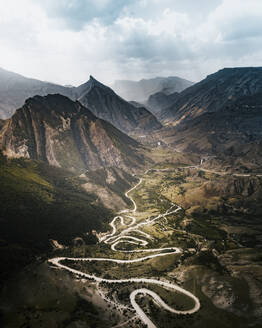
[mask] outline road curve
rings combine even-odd
[[[137,223],[135,218],[126,214],[131,213],[135,213],[137,209],[136,203],[129,194],[141,184],[143,180],[142,177],[137,184],[125,193],[125,196],[130,199],[133,205],[133,210],[125,209],[117,214],[120,214],[113,218],[110,224],[112,231],[101,236],[98,241],[110,244],[113,251],[128,253],[136,253],[145,252],[156,253],[130,260],[122,260],[107,258],[82,258],[60,257],[49,259],[48,262],[55,266],[68,271],[81,277],[93,280],[99,283],[103,282],[111,284],[132,283],[143,283],[157,285],[167,289],[179,292],[189,297],[194,301],[194,305],[192,309],[183,311],[176,310],[168,305],[154,292],[145,288],[135,289],[130,295],[130,302],[142,322],[150,328],[157,328],[154,324],[137,303],[136,300],[136,296],[140,294],[151,296],[159,306],[172,313],[181,314],[192,314],[196,312],[200,309],[200,304],[199,300],[194,294],[173,283],[149,278],[110,279],[101,278],[93,274],[86,273],[72,268],[66,264],[60,262],[69,261],[75,262],[80,260],[81,262],[88,261],[111,262],[120,264],[129,263],[135,263],[158,257],[166,256],[172,254],[177,254],[182,252],[182,250],[176,247],[158,248],[154,249],[124,250],[116,249],[117,245],[125,243],[142,246],[145,246],[149,243],[143,239],[128,235],[131,232],[138,232],[146,238],[151,238],[151,236],[144,232],[139,230],[140,227],[154,223],[157,220],[177,212],[182,209],[178,205],[174,204],[164,213],[160,214],[153,218]],[[116,221],[120,219],[120,224],[127,227],[117,234]],[[125,219],[131,219],[131,222],[127,224]],[[148,170],[144,173],[146,174],[151,170]]]

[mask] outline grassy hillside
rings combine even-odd
[[[9,272],[26,263],[33,259],[35,255],[48,251],[50,248],[50,239],[54,239],[63,244],[70,244],[74,237],[79,236],[85,239],[86,243],[93,241],[93,236],[85,234],[93,229],[100,229],[103,222],[110,219],[112,213],[103,206],[95,196],[88,193],[80,186],[84,182],[79,178],[64,170],[58,169],[39,162],[19,159],[7,160],[4,156],[0,155],[0,253],[1,273]]]

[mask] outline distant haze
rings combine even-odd
[[[249,66],[261,66],[262,50],[261,34],[262,26],[262,0],[189,0],[185,1],[177,0],[20,0],[0,1],[0,67],[27,76],[64,85],[69,84],[78,85],[86,81],[90,73],[104,83],[112,85],[115,80],[135,80],[152,78],[158,76],[178,76],[196,82],[213,72],[224,67]]]
[[[144,102],[149,98],[149,96],[158,92],[163,92],[168,95],[176,92],[180,92],[192,85],[194,83],[178,77],[169,77],[167,78],[159,77],[151,79],[145,79],[138,81],[119,80],[114,83],[113,88],[119,95],[128,100],[133,100],[137,101]]]

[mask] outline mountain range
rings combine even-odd
[[[173,76],[168,77],[158,77],[151,79],[143,79],[139,81],[119,80],[115,81],[113,85],[113,89],[121,96],[125,99],[131,101],[145,102],[151,95],[158,92],[162,92],[167,95],[176,92],[180,92],[194,84],[193,82],[184,79],[179,77]]]
[[[154,281],[167,281],[171,277],[179,285],[188,287],[201,301],[200,312],[194,316],[168,316],[165,310],[151,311],[152,303],[137,299],[154,322],[162,321],[162,326],[181,326],[208,327],[223,318],[222,326],[233,327],[261,327],[261,255],[262,235],[261,231],[262,159],[262,68],[234,68],[221,70],[184,90],[165,88],[151,94],[145,104],[141,104],[138,97],[128,102],[90,75],[89,81],[77,87],[67,87],[25,78],[10,72],[0,71],[0,101],[3,119],[0,119],[0,323],[1,327],[48,327],[54,323],[56,327],[115,327],[127,323],[135,327],[142,327],[132,311],[128,317],[131,283],[122,285],[121,277],[155,277]],[[55,270],[46,260],[57,256],[71,259],[85,257],[90,260],[72,264],[72,268],[81,270],[79,278],[74,279],[61,270]],[[132,267],[133,257],[130,252],[138,252],[148,244],[151,250],[181,249],[181,254],[159,253],[161,258],[151,257]],[[132,259],[130,263],[120,265],[108,263],[102,266],[98,260],[92,265],[90,258],[116,259],[116,244]],[[95,284],[80,275],[89,272],[119,283],[111,291],[106,284]],[[188,299],[175,301],[179,309],[187,309]],[[101,294],[114,303],[106,302],[101,306]],[[106,324],[96,321],[103,316],[107,319]],[[104,236],[109,243],[98,242]],[[71,303],[75,310],[68,310]],[[119,312],[122,305],[125,311]]]
[[[208,76],[205,79],[181,92],[173,104],[162,113],[162,119],[166,119],[173,122],[180,122],[192,119],[207,112],[218,112],[229,106],[238,99],[243,96],[251,96],[262,91],[262,67],[245,67],[241,68],[226,68]]]
[[[235,157],[239,161],[243,160],[245,162],[261,165],[261,147],[262,137],[261,133],[262,115],[262,68],[229,68],[221,70],[209,76],[205,79],[180,93],[175,95],[175,101],[170,107],[163,109],[159,116],[169,127],[159,134],[165,142],[170,145],[181,151],[186,151],[208,153],[218,155],[222,154]]]
[[[33,158],[46,159],[49,163],[64,167],[58,154],[63,152],[70,145],[76,145],[77,149],[73,146],[71,150],[67,149],[65,153],[70,154],[73,150],[74,156],[67,155],[71,160],[65,165],[74,169],[83,169],[106,166],[113,163],[113,156],[107,160],[100,158],[107,148],[96,149],[98,156],[87,156],[92,163],[88,163],[87,159],[83,159],[83,149],[93,137],[94,129],[83,132],[83,120],[91,126],[91,122],[96,122],[96,129],[106,130],[106,135],[111,135],[115,126],[119,140],[126,140],[117,143],[122,150],[125,143],[134,145],[134,140],[127,142],[127,136],[121,135],[119,130],[130,135],[134,135],[140,133],[153,135],[160,140],[181,150],[199,151],[209,153],[230,152],[234,154],[239,154],[239,150],[244,144],[247,153],[256,148],[261,139],[259,128],[261,111],[262,75],[262,68],[245,67],[247,68],[226,68],[208,76],[203,80],[193,85],[187,81],[191,86],[180,92],[169,93],[166,89],[150,95],[146,105],[149,110],[138,102],[139,94],[137,94],[136,101],[128,102],[119,96],[110,88],[104,85],[91,76],[89,81],[77,87],[64,87],[53,84],[30,79],[2,70],[0,71],[1,91],[0,103],[21,103],[27,94],[37,92],[41,94],[57,92],[72,99],[71,101],[62,96],[35,97],[28,100],[22,108],[8,121],[0,120],[0,124],[3,146],[9,154],[21,155]],[[158,78],[151,80],[142,80],[140,84],[135,82],[130,84],[136,86],[145,85],[147,91],[151,88],[164,84],[173,83],[177,79],[170,78],[166,80]],[[63,139],[64,134],[70,134],[73,139],[60,149],[52,142],[48,142],[53,138]],[[27,132],[27,140],[36,140],[29,147],[21,136],[14,138],[14,134],[18,136],[18,125],[23,126],[23,133]],[[63,112],[62,108],[65,104],[70,110]],[[161,129],[161,125],[155,115],[166,127]],[[84,137],[88,135],[91,139],[87,142]],[[37,107],[37,121],[34,120]],[[88,146],[89,152],[94,148]],[[132,156],[125,158],[130,161]],[[34,132],[36,137],[31,139]],[[48,132],[53,125],[52,132]],[[62,116],[57,119],[56,115]],[[66,128],[69,123],[70,129]]]
[[[5,119],[10,118],[17,108],[20,108],[24,103],[27,98],[37,95],[44,96],[44,95],[58,93],[69,97],[75,99],[77,96],[73,88],[69,88],[65,87],[55,84],[47,82],[40,81],[36,79],[27,78],[21,75],[0,68],[0,118]]]
[[[122,158],[114,162],[115,154],[111,156],[103,156],[107,148],[102,146],[103,142],[98,143],[97,138],[102,129],[111,141],[113,133],[119,137],[112,150],[116,144],[123,150],[126,143],[136,147],[134,139],[127,139],[127,135],[121,134],[119,130],[130,135],[141,133],[154,135],[154,140],[160,140],[176,149],[206,153],[231,153],[238,156],[244,148],[246,154],[254,154],[254,158],[259,158],[257,148],[261,140],[260,128],[262,81],[262,68],[245,67],[247,68],[226,68],[208,76],[203,80],[179,92],[170,93],[166,91],[161,91],[150,95],[146,105],[148,109],[138,102],[139,94],[135,100],[129,103],[119,96],[110,88],[104,85],[91,76],[89,81],[77,87],[64,87],[53,84],[30,79],[2,70],[0,71],[1,91],[0,103],[21,103],[27,94],[37,92],[41,94],[57,92],[65,96],[33,97],[8,121],[0,120],[2,144],[6,152],[15,156],[22,155],[27,157],[47,160],[50,164],[80,170],[115,165],[121,162],[120,167],[127,167]],[[158,85],[163,79],[157,79],[151,80],[142,80],[149,90],[149,86]],[[137,157],[131,152],[132,156],[126,156],[124,161],[130,163],[131,159]],[[65,154],[69,154],[65,164],[61,163]],[[53,139],[68,141],[63,145]],[[155,115],[166,127],[161,129],[161,125]],[[67,111],[63,112],[63,106],[70,107]],[[25,140],[21,131],[27,134]],[[88,149],[89,155],[83,155]],[[90,130],[91,125],[97,127]],[[168,83],[175,80],[170,78]],[[69,101],[66,96],[74,100]]]
[[[122,131],[127,133],[132,132],[140,132],[151,131],[162,127],[152,113],[143,107],[138,108],[127,102],[116,94],[113,90],[99,82],[91,76],[89,81],[77,87],[66,87],[50,83],[24,77],[15,73],[0,69],[0,119],[9,118],[14,113],[16,109],[22,106],[27,98],[32,97],[36,95],[45,96],[49,94],[61,94],[75,101],[77,100],[87,107],[98,117],[106,120],[114,125]]]

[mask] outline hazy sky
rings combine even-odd
[[[110,83],[117,79],[136,79],[163,76],[175,75],[196,81],[221,68],[235,66],[262,66],[262,0],[7,0],[0,0],[0,67],[28,76],[64,84],[78,84],[87,80],[90,74],[106,83]]]

